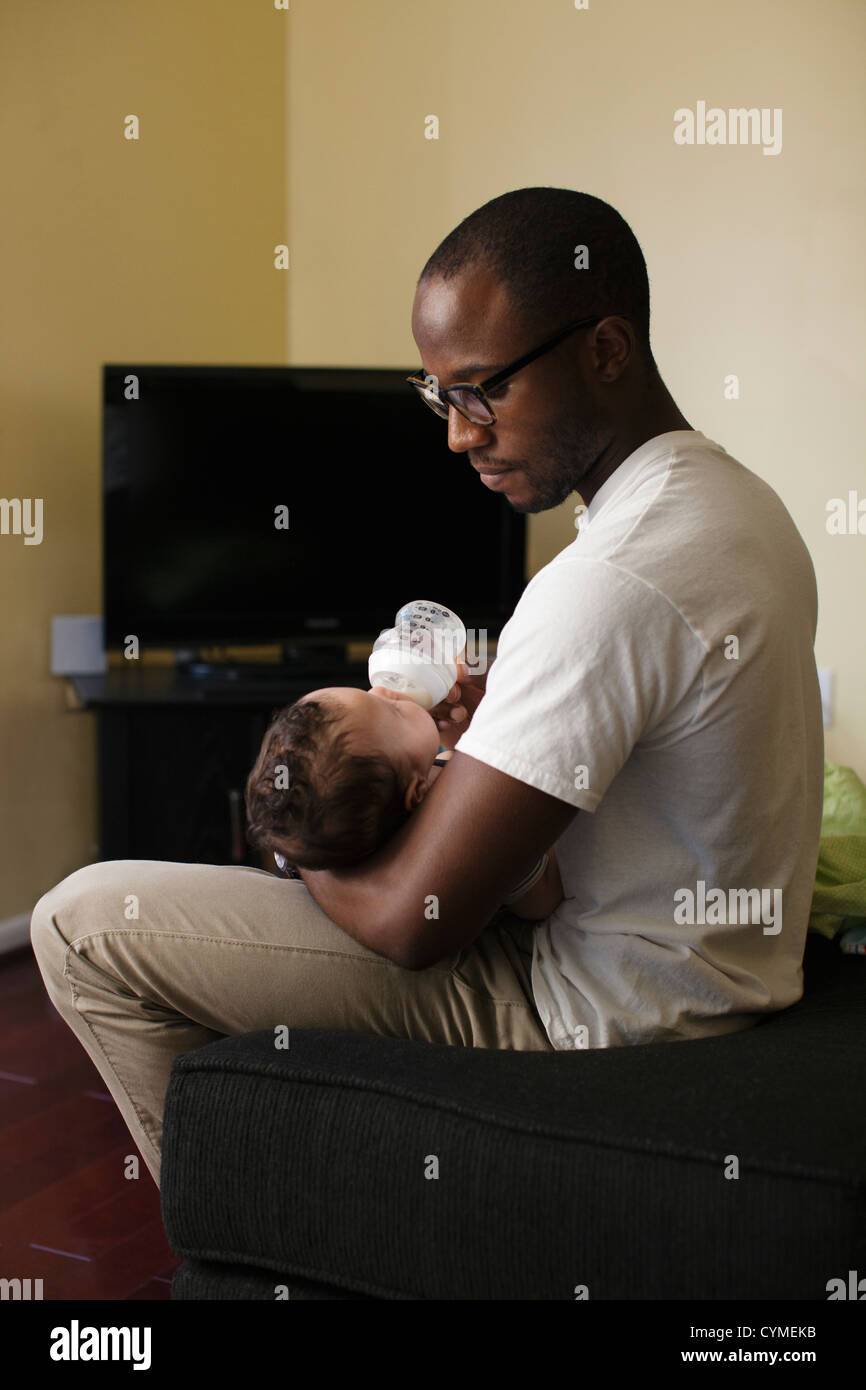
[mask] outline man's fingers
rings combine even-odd
[[[468,712],[465,707],[461,705],[457,705],[452,708],[447,716],[436,719],[437,725],[440,729],[447,729],[456,722],[464,722],[468,717]]]
[[[450,718],[451,711],[445,707],[456,705],[461,696],[461,689],[459,683],[455,683],[444,698],[435,707],[436,712],[434,716],[438,724],[447,724]]]
[[[461,714],[462,707],[454,707],[448,714],[437,719],[438,727],[445,728],[449,727],[452,723],[457,722],[465,718],[465,709]]]

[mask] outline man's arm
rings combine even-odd
[[[508,892],[559,837],[577,812],[577,808],[456,750],[446,770],[402,827],[380,850],[357,865],[338,871],[300,869],[302,878],[322,910],[350,936],[398,965],[414,970],[427,968],[471,943],[480,934]]]

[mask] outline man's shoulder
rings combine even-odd
[[[645,556],[642,561],[575,547],[555,557],[527,586],[500,639],[499,651],[515,649],[527,660],[535,659],[536,650],[555,642],[565,650],[584,653],[599,661],[614,644],[619,649],[651,641],[668,649],[672,642],[683,648],[706,647],[678,602],[679,588],[668,574]]]
[[[744,570],[774,569],[773,548],[779,546],[795,563],[800,560],[804,578],[808,578],[808,552],[786,506],[772,485],[702,434],[691,443],[683,443],[666,455],[654,455],[594,512],[592,507],[575,543],[566,548],[551,562],[555,567],[577,559],[598,561],[640,577],[664,592],[669,580],[675,589],[697,575],[720,574],[733,556]]]
[[[667,452],[656,452],[618,488],[609,492],[602,507],[590,510],[576,537],[528,582],[514,615],[515,635],[530,641],[530,628],[609,627],[611,623],[673,631],[682,625],[705,647],[713,642],[713,616],[754,610],[757,593],[765,597],[769,618],[796,605],[810,607],[815,575],[807,548],[782,500],[770,485],[704,435]]]

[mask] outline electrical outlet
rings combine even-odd
[[[828,668],[818,668],[818,676],[821,695],[823,714],[823,724],[825,728],[831,727],[833,720],[833,672]]]

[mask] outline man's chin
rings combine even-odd
[[[507,500],[513,511],[523,514],[536,514],[550,510],[562,504],[573,493],[574,488],[570,486],[545,493],[532,486],[531,482],[526,480],[526,475],[523,475],[525,485],[519,489],[509,490],[505,495]]]

